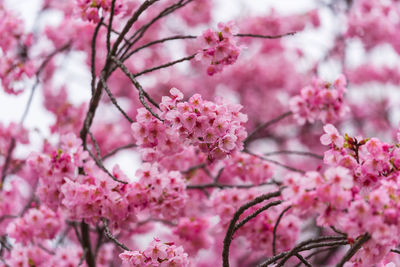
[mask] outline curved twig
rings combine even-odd
[[[234,214],[232,219],[231,220],[226,233],[223,243],[223,251],[222,253],[223,267],[229,267],[229,251],[230,245],[233,239],[233,235],[235,231],[236,223],[239,219],[240,216],[249,208],[262,202],[271,198],[276,197],[281,195],[281,190],[274,192],[262,195],[247,203],[241,206]]]
[[[120,151],[122,151],[122,150],[138,146],[134,143],[130,143],[132,144],[123,145],[125,146],[118,147],[114,149],[105,155],[103,156],[103,160],[104,160],[114,155]]]
[[[103,76],[101,76],[100,79],[101,83],[102,83],[105,90],[111,101],[114,105],[121,113],[130,123],[133,123],[133,121],[127,114],[120,106],[108,87],[106,82]]]
[[[125,245],[119,241],[112,235],[108,227],[108,223],[106,219],[103,218],[102,221],[104,225],[104,229],[107,237],[116,244],[116,245],[125,250],[130,251],[130,249]]]
[[[295,172],[297,172],[303,174],[306,172],[303,170],[299,169],[286,165],[275,160],[269,159],[259,155],[251,152],[247,150],[244,150],[243,152],[254,156],[258,158],[274,164],[289,170]]]
[[[135,79],[135,77],[127,68],[122,62],[115,57],[111,57],[111,58],[117,65],[128,77],[137,89],[139,92],[139,99],[143,106],[156,118],[161,121],[163,121],[150,107],[146,102],[144,98],[146,97],[152,104],[154,101],[152,102],[149,100],[150,98],[144,90],[140,83]]]
[[[358,238],[352,246],[341,260],[336,266],[337,267],[343,267],[343,265],[353,257],[360,248],[361,250],[362,245],[368,241],[371,237],[368,233],[365,233],[365,234]]]
[[[278,226],[283,216],[292,206],[289,206],[283,210],[280,214],[275,224],[273,231],[273,241],[272,243],[273,255],[276,255],[276,234]]]
[[[249,143],[251,141],[255,138],[256,134],[257,134],[262,130],[269,127],[270,126],[293,114],[291,111],[290,111],[282,114],[262,124],[257,127],[256,128],[253,132],[252,131],[244,141],[244,146],[246,147]]]

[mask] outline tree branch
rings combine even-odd
[[[368,233],[365,233],[365,234],[358,238],[338,264],[337,263],[336,267],[343,267],[343,265],[353,257],[360,248],[361,250],[362,245],[368,241],[371,237]]]
[[[105,232],[107,237],[116,244],[116,245],[125,250],[130,251],[130,249],[122,243],[115,238],[111,233],[108,227],[108,225],[107,220],[103,218],[102,220],[104,225]]]
[[[238,221],[240,216],[249,208],[262,202],[271,198],[280,196],[281,194],[281,190],[274,192],[262,195],[247,203],[243,205],[235,212],[233,217],[231,220],[223,242],[223,250],[222,255],[223,263],[223,267],[229,267],[229,251],[230,245],[233,239],[233,235],[235,231],[236,222]]]
[[[273,255],[276,255],[276,234],[278,226],[283,216],[292,206],[289,206],[283,210],[280,214],[275,224],[273,231],[273,241],[272,243]]]
[[[96,52],[96,42],[99,30],[103,22],[103,18],[101,18],[94,31],[91,44],[91,87],[92,95],[93,95],[95,90],[96,76],[96,68],[95,64]]]
[[[303,174],[306,172],[303,170],[299,169],[286,165],[274,160],[270,159],[264,157],[251,152],[247,150],[244,150],[243,152],[254,156],[258,158],[274,164],[289,170],[295,172],[297,172]]]
[[[245,218],[237,224],[236,224],[234,228],[234,232],[235,232],[241,227],[249,221],[254,218],[261,213],[266,210],[273,206],[276,206],[282,203],[282,201],[280,200],[278,201],[271,202],[259,209],[255,212]]]
[[[138,146],[134,143],[130,143],[132,144],[128,144],[114,149],[105,155],[103,156],[103,160],[104,160],[114,155],[120,151],[124,150],[125,149],[132,148]]]
[[[130,123],[133,123],[133,121],[119,105],[117,102],[117,101],[109,89],[105,80],[104,81],[104,77],[100,77],[100,80],[103,85],[103,86],[111,101],[114,105],[121,113]]]
[[[284,154],[294,155],[298,155],[312,157],[318,159],[323,159],[323,156],[311,152],[303,151],[299,151],[285,150],[281,150],[279,151],[275,151],[271,152],[263,153],[264,156],[270,156]]]
[[[149,106],[146,102],[144,98],[146,97],[149,101],[153,104],[154,101],[150,101],[150,97],[145,92],[143,88],[140,84],[135,78],[135,77],[127,68],[124,64],[115,57],[111,57],[112,59],[117,65],[128,77],[137,89],[139,92],[139,99],[142,104],[153,116],[161,121],[163,121]]]
[[[252,132],[249,135],[244,141],[244,146],[246,147],[249,143],[249,142],[253,140],[260,131],[272,125],[293,114],[290,110],[289,112],[286,112],[268,121],[260,125]]]

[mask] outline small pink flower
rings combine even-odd
[[[344,143],[344,139],[341,135],[340,136],[338,131],[332,124],[328,124],[323,127],[323,128],[326,134],[325,134],[321,136],[320,140],[323,145],[327,145],[334,144],[338,147],[343,147]]]

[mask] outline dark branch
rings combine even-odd
[[[268,35],[250,34],[246,34],[240,33],[235,35],[235,36],[240,37],[249,37],[256,38],[273,39],[278,39],[287,36],[295,35],[298,32],[290,32],[288,33],[287,33],[279,35]]]
[[[298,253],[295,254],[295,255],[302,263],[308,267],[312,267],[310,263],[302,256]]]
[[[130,251],[130,249],[115,238],[111,233],[108,227],[108,224],[106,219],[102,219],[104,226],[105,232],[107,237],[116,244],[116,245],[125,250]]]
[[[112,0],[111,7],[110,15],[109,20],[109,22],[107,30],[107,53],[110,54],[111,46],[111,39],[112,25],[115,12],[115,4],[116,0]]]
[[[349,244],[345,237],[341,236],[323,236],[304,241],[300,243],[293,248],[289,251],[280,253],[280,254],[274,256],[258,265],[258,267],[266,267],[275,262],[281,259],[284,259],[279,264],[284,264],[289,258],[299,252],[304,251],[310,250],[314,248],[324,247],[328,247]],[[334,241],[332,242],[324,242],[326,241]]]
[[[259,132],[278,122],[287,117],[292,115],[293,114],[290,110],[289,112],[284,113],[275,118],[272,119],[260,125],[251,133],[249,135],[244,141],[245,148],[249,143],[249,142],[253,140]]]
[[[135,74],[132,76],[137,77],[147,73],[152,72],[156,70],[162,69],[176,64],[179,63],[193,59],[196,55],[198,53],[196,53],[190,56],[186,57],[170,62],[160,65],[159,66],[144,70],[144,71]]]
[[[258,158],[274,164],[289,170],[295,172],[297,172],[303,174],[306,172],[303,170],[299,169],[286,165],[274,160],[270,159],[264,157],[251,152],[247,150],[242,151],[244,152],[254,156]]]
[[[197,36],[187,35],[176,35],[178,36],[174,36],[168,37],[154,41],[150,42],[135,49],[131,51],[123,57],[122,61],[124,61],[126,60],[134,54],[145,48],[158,44],[166,42],[172,40],[193,39],[197,38]]]
[[[276,206],[282,203],[282,201],[280,200],[278,201],[271,202],[259,209],[250,215],[245,218],[237,224],[234,228],[234,232],[235,232],[241,227],[249,221],[259,215],[259,214],[273,206]]]
[[[260,203],[271,198],[280,196],[281,194],[281,190],[274,192],[262,195],[247,203],[241,206],[234,214],[232,219],[231,220],[224,239],[223,244],[223,250],[222,255],[223,263],[223,267],[229,267],[229,251],[230,245],[233,239],[233,235],[235,231],[236,223],[239,219],[239,218],[247,209]]]
[[[136,80],[134,75],[130,72],[124,64],[116,58],[114,57],[112,57],[112,59],[117,65],[128,77],[137,89],[139,92],[139,99],[142,104],[153,116],[161,121],[163,121],[150,107],[146,102],[144,98],[146,97],[150,102],[150,98],[144,90],[140,83]],[[155,101],[151,102],[152,103]]]
[[[273,241],[272,243],[273,255],[276,255],[276,234],[278,226],[283,216],[291,207],[292,206],[289,206],[283,210],[280,214],[275,224],[273,231]]]
[[[93,95],[95,91],[96,75],[96,68],[95,64],[96,52],[96,42],[99,30],[103,22],[103,18],[101,18],[94,31],[91,44],[91,87],[92,95]]]
[[[128,144],[114,149],[105,155],[103,156],[103,160],[104,160],[114,155],[120,151],[124,150],[125,149],[132,148],[138,146],[134,143],[130,143],[132,144]]]
[[[109,89],[105,80],[104,79],[101,75],[100,80],[103,85],[103,86],[111,101],[114,105],[121,113],[130,123],[133,123],[133,121],[119,105],[117,102],[117,101]]]
[[[270,156],[284,154],[295,155],[299,155],[313,157],[317,159],[323,159],[323,156],[311,152],[303,151],[299,151],[283,150],[279,150],[281,151],[276,151],[264,153],[263,155],[266,156]]]
[[[343,267],[343,265],[353,257],[360,248],[361,250],[362,245],[368,241],[371,237],[368,233],[365,233],[365,234],[358,238],[352,246],[341,260],[336,266],[337,267]]]

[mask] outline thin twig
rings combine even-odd
[[[201,169],[206,166],[206,163],[202,163],[202,164],[195,165],[186,170],[180,172],[183,174],[187,174],[192,172],[198,169]]]
[[[100,161],[102,160],[101,155],[100,149],[98,144],[94,136],[90,130],[88,132],[93,143],[94,144],[97,155],[97,159]]]
[[[284,264],[284,262],[296,253],[303,251],[311,250],[312,249],[322,247],[328,247],[333,246],[344,245],[348,244],[348,242],[345,237],[339,236],[321,236],[323,237],[314,238],[301,242],[289,251],[280,253],[280,254],[274,256],[259,264],[258,267],[267,267],[271,264],[282,258],[287,259],[282,263],[281,261],[280,263]],[[324,242],[327,241],[332,241],[333,239],[333,242]]]
[[[12,158],[12,154],[16,144],[16,139],[13,137],[12,137],[7,151],[7,155],[2,169],[1,176],[0,189],[2,189],[5,179],[7,175],[7,171],[11,162]]]
[[[308,267],[312,267],[311,265],[301,254],[297,253],[295,255],[302,263]]]
[[[114,155],[120,151],[124,150],[125,149],[132,148],[138,146],[134,143],[130,143],[132,144],[128,144],[114,149],[105,155],[103,156],[103,160],[104,160]]]
[[[133,75],[134,77],[138,77],[144,74],[155,71],[156,70],[162,69],[176,64],[179,63],[193,59],[196,55],[197,53],[194,54],[174,61],[172,61],[167,63],[151,68],[145,70],[140,72]]]
[[[191,185],[187,185],[186,189],[201,189],[199,190],[210,188],[218,188],[222,189],[227,188],[233,188],[246,189],[255,187],[259,187],[267,185],[280,185],[280,183],[273,181],[269,182],[267,182],[259,184],[247,184],[233,185],[229,184],[211,183],[205,184]]]
[[[106,236],[118,246],[125,250],[130,251],[130,249],[115,238],[111,233],[108,227],[108,225],[107,220],[103,218],[102,220],[103,222],[106,235]]]
[[[283,216],[292,206],[289,206],[283,210],[280,214],[275,224],[273,231],[273,239],[272,243],[273,255],[276,255],[276,234],[278,226]]]
[[[361,249],[362,245],[368,241],[371,237],[368,233],[365,233],[365,234],[358,238],[338,264],[337,263],[336,267],[341,267],[354,256],[359,249]]]
[[[152,46],[156,44],[164,43],[164,42],[172,40],[187,39],[193,39],[197,38],[197,36],[187,35],[176,35],[178,36],[173,36],[153,41],[150,42],[135,49],[131,51],[123,57],[122,61],[124,61],[126,60],[134,54],[145,48]]]
[[[391,249],[390,251],[394,253],[400,254],[400,250],[398,249]]]
[[[338,234],[345,236],[347,236],[347,234],[337,229],[333,226],[330,226],[330,227],[332,230],[333,231]]]
[[[118,53],[118,56],[122,51],[121,59],[123,59],[126,54],[129,50],[135,43],[141,39],[141,38],[150,27],[156,22],[160,19],[170,14],[176,10],[184,6],[194,0],[189,0],[185,2],[183,1],[185,0],[180,0],[180,1],[169,6],[162,11],[155,17],[147,23],[140,27],[129,39],[130,43],[125,43]],[[122,52],[124,49],[125,48],[125,52]]]
[[[246,147],[250,141],[252,141],[258,133],[262,130],[267,128],[272,125],[293,114],[290,110],[289,112],[286,112],[268,121],[260,125],[252,132],[249,135],[244,141],[244,146]]]
[[[176,227],[177,225],[177,224],[170,221],[161,219],[154,218],[151,218],[147,219],[143,221],[138,222],[137,225],[141,226],[142,225],[152,222],[158,222],[172,227]]]
[[[128,53],[125,52],[123,57],[122,59],[123,63],[126,60],[134,54],[143,49],[151,46],[157,44],[163,43],[167,41],[174,40],[190,39],[194,39],[198,38],[198,36],[190,35],[176,35],[178,36],[174,36],[163,38],[158,40],[152,41],[133,50]],[[296,34],[296,32],[291,32],[285,34],[273,36],[268,35],[248,34],[244,33],[234,35],[237,37],[247,37],[258,38],[271,39],[275,39],[282,38],[282,37]],[[126,42],[132,46],[133,44],[128,41]]]
[[[101,75],[100,80],[102,82],[103,86],[111,101],[114,105],[121,113],[130,123],[133,123],[133,121],[127,114],[120,106],[117,102],[117,101],[109,89],[105,80],[104,79]]]
[[[249,208],[262,202],[271,198],[280,196],[281,194],[281,190],[274,192],[262,195],[247,203],[241,206],[234,214],[232,219],[231,220],[226,233],[223,243],[223,250],[222,255],[223,263],[223,267],[229,267],[229,251],[230,245],[233,239],[233,235],[235,231],[236,222],[238,221],[240,216]]]
[[[140,15],[149,7],[153,4],[159,0],[145,0],[147,1],[143,2],[141,6],[139,7],[128,21],[121,32],[113,46],[111,53],[108,54],[113,55],[115,55],[117,51],[119,45],[124,39],[125,36],[131,28],[133,24],[137,21]]]
[[[235,225],[234,229],[234,233],[235,232],[241,227],[249,221],[257,216],[264,211],[274,206],[276,206],[282,203],[282,201],[280,200],[272,202],[271,202],[264,206],[260,208],[256,211],[250,215],[245,218],[241,221]]]
[[[128,184],[128,182],[121,180],[120,180],[111,173],[108,170],[104,165],[101,160],[100,160],[96,157],[93,154],[90,150],[87,150],[92,159],[93,159],[98,167],[102,170],[111,178],[115,181],[119,183],[126,184]]]
[[[103,18],[101,18],[94,31],[91,44],[91,87],[92,95],[93,95],[95,90],[96,76],[96,68],[95,64],[96,52],[96,43],[99,30],[103,22]]]
[[[279,162],[275,160],[269,159],[259,155],[251,152],[247,150],[244,150],[243,152],[254,156],[258,158],[274,164],[287,169],[291,171],[296,172],[303,174],[306,172],[303,170],[292,167]]]
[[[128,77],[135,86],[139,92],[139,99],[142,104],[153,116],[161,121],[163,121],[150,107],[146,102],[144,98],[145,96],[144,90],[140,83],[136,80],[134,75],[130,72],[124,64],[115,57],[111,57],[112,59],[117,65]],[[150,97],[146,98],[149,100]]]
[[[299,151],[285,150],[281,150],[279,151],[275,151],[271,152],[263,153],[264,156],[270,156],[284,154],[288,154],[299,155],[313,157],[317,159],[323,159],[323,156],[311,152],[303,151]]]
[[[87,249],[85,248],[83,251],[83,253],[77,266],[78,266],[78,267],[82,265],[85,259],[87,253]]]
[[[256,38],[273,39],[278,39],[287,36],[295,35],[298,32],[288,32],[290,33],[286,33],[279,35],[266,35],[252,34],[240,33],[235,35],[235,36],[240,37],[249,37]]]
[[[319,250],[316,250],[311,253],[305,257],[305,259],[309,259],[316,255],[321,253],[327,251],[338,248],[336,247],[333,246],[333,247],[324,248]],[[299,267],[301,266],[301,262],[299,263],[294,267]]]

